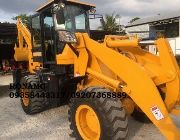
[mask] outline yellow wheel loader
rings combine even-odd
[[[95,5],[72,0],[51,0],[37,10],[37,14],[32,17],[30,30],[22,23],[20,19],[17,21],[18,37],[18,45],[15,46],[15,60],[26,65],[27,69],[18,68],[14,73],[14,84],[21,84],[21,88],[17,89],[17,92],[24,95],[21,99],[22,107],[27,114],[34,114],[42,111],[55,104],[56,106],[65,104],[69,101],[69,115],[70,127],[73,131],[72,134],[76,139],[91,140],[117,140],[126,138],[128,131],[128,120],[127,116],[131,115],[139,120],[147,118],[154,124],[167,139],[172,140],[180,140],[180,133],[170,117],[170,114],[180,115],[180,74],[178,66],[168,41],[164,38],[159,38],[153,41],[142,41],[136,37],[130,36],[120,36],[110,35],[106,36],[103,43],[99,43],[89,37],[89,11],[94,12]],[[154,55],[141,48],[148,45],[156,45],[159,55]],[[45,85],[44,88],[38,88],[34,85]]]

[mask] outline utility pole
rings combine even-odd
[[[120,24],[121,20],[121,16],[119,14],[117,15],[116,16],[116,17],[118,20],[119,34],[121,30],[121,22]]]

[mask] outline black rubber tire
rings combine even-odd
[[[128,131],[128,118],[122,105],[120,100],[115,98],[94,98],[90,97],[92,98],[71,98],[69,106],[68,116],[70,123],[70,129],[72,130],[72,134],[71,136],[77,138],[75,139],[80,140],[82,139],[80,135],[76,126],[75,117],[76,112],[77,108],[81,105],[87,105],[89,106],[94,110],[97,115],[100,122],[101,129],[100,140],[116,140],[125,139],[127,135]],[[102,92],[106,93],[111,91],[104,88],[94,87],[90,87],[85,90],[81,91],[81,93],[84,92],[83,94],[89,92],[97,92],[95,93],[101,92],[102,94]]]
[[[144,123],[152,123],[150,119],[149,119],[145,113],[140,110],[135,108],[132,114],[131,115],[136,121]]]
[[[25,106],[21,97],[21,104],[23,109],[25,113],[30,115],[34,114],[39,113],[47,109],[49,103],[47,99],[48,98],[43,97],[39,97],[35,96],[37,97],[29,97],[29,102],[28,106]],[[37,84],[39,82],[39,78],[35,75],[28,75],[30,76],[26,76],[21,79],[21,86],[23,83],[32,84]],[[28,92],[31,93],[33,93],[31,92],[42,94],[40,93],[45,92],[41,89],[28,89]]]

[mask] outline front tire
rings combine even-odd
[[[132,114],[130,115],[137,121],[143,123],[148,123],[146,124],[151,123],[153,123],[151,121],[144,112],[142,112],[139,108],[135,108]]]
[[[69,114],[70,127],[72,130],[72,136],[76,138],[78,140],[84,139],[89,140],[114,140],[125,139],[127,135],[128,131],[128,119],[124,109],[123,108],[121,103],[119,99],[113,98],[94,98],[90,97],[92,98],[72,98],[69,107],[68,115]],[[105,93],[110,92],[110,91],[104,88],[92,87],[81,91],[81,93],[85,94],[89,92],[90,93]]]
[[[43,97],[33,97],[37,92],[39,95],[43,92],[45,92],[41,89],[20,89],[21,95],[22,95],[21,102],[22,107],[25,113],[30,115],[38,113],[44,111],[48,106],[48,102],[47,98]],[[35,75],[28,75],[30,76],[26,76],[21,79],[21,86],[23,86],[23,84],[33,85],[34,84],[38,84],[39,82],[39,78]],[[31,96],[32,92],[34,95],[33,94],[31,98]],[[28,96],[25,95],[29,94],[28,95]]]

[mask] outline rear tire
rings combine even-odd
[[[101,98],[103,97],[97,98],[98,97],[92,98],[72,98],[70,102],[68,114],[70,123],[70,127],[73,132],[72,131],[72,136],[76,138],[77,140],[86,139],[80,134],[83,131],[79,132],[78,126],[82,126],[79,124],[77,124],[76,119],[77,121],[76,117],[78,110],[79,107],[86,106],[90,107],[97,116],[100,126],[100,135],[98,139],[103,140],[114,140],[125,139],[127,135],[128,131],[128,119],[124,109],[119,99],[113,98]],[[85,93],[85,94],[90,93],[105,93],[110,92],[110,91],[104,88],[92,87],[84,90],[80,93],[81,95]],[[89,140],[97,139],[98,138],[90,137],[89,136]],[[94,133],[95,131],[92,130]]]
[[[25,113],[30,115],[38,113],[44,111],[48,106],[48,102],[47,98],[43,97],[33,97],[37,92],[39,95],[43,92],[45,92],[41,89],[26,89],[27,93],[22,93],[24,94],[23,96],[28,93],[28,99],[27,96],[23,98],[21,98],[21,104],[23,109]],[[21,79],[21,84],[22,86],[24,82],[26,84],[31,84],[31,85],[40,83],[39,82],[39,78],[35,75],[28,75],[30,76],[26,76]],[[34,95],[31,94],[32,92]],[[32,95],[32,97],[30,96]]]
[[[136,108],[135,108],[132,114],[131,115],[136,121],[144,123],[151,123],[151,120],[147,117],[145,113],[140,110]]]

